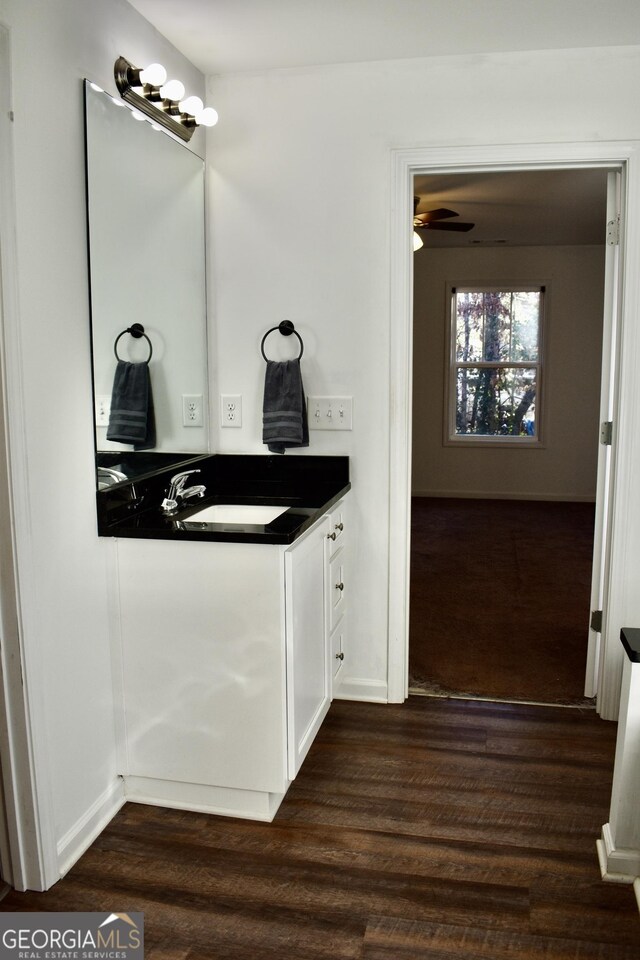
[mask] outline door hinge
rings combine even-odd
[[[613,422],[609,421],[606,421],[601,423],[600,443],[604,445],[612,445]]]
[[[597,633],[602,633],[603,610],[596,610],[591,612],[590,628]]]
[[[606,239],[607,245],[619,245],[620,237],[620,214],[617,217],[607,222]]]

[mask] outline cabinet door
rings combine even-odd
[[[296,776],[330,705],[330,671],[325,620],[324,572],[325,568],[325,542],[329,528],[329,522],[326,517],[303,538],[285,552],[285,562],[287,669],[288,755],[288,769],[290,780]]]

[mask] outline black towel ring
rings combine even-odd
[[[284,336],[289,336],[294,333],[300,344],[300,352],[297,359],[299,360],[303,356],[304,345],[302,339],[294,327],[293,323],[288,320],[282,320],[280,324],[269,329],[262,338],[261,345],[261,352],[265,361],[269,361],[264,351],[264,344],[268,336],[274,331],[278,331]]]
[[[118,355],[117,346],[120,339],[127,333],[136,339],[145,338],[149,347],[149,355],[146,361],[148,364],[151,359],[153,351],[151,342],[144,330],[144,327],[138,323],[133,323],[131,327],[124,330],[118,335],[114,343],[114,351],[117,361],[121,359]]]

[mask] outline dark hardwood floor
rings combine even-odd
[[[402,706],[336,702],[272,825],[128,804],[67,876],[45,894],[12,892],[0,905],[0,910],[144,911],[147,960],[310,960],[353,958],[374,960],[636,960],[640,955],[640,919],[632,888],[601,882],[594,843],[608,815],[616,727],[586,710],[415,697]]]

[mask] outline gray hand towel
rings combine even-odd
[[[107,440],[111,440],[133,445],[136,450],[152,448],[155,444],[155,425],[149,366],[147,362],[134,363],[118,359],[113,386],[109,423],[106,436]]]
[[[266,368],[263,407],[263,441],[272,453],[285,453],[285,448],[296,447],[305,447],[309,445],[307,413],[299,359],[284,361],[267,361]]]

